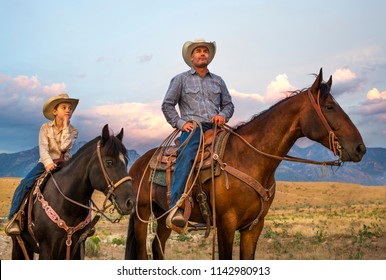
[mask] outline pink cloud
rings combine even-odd
[[[65,83],[54,83],[45,85],[41,83],[37,76],[31,76],[21,75],[14,77],[0,74],[0,97],[2,101],[0,105],[2,111],[0,115],[5,114],[9,120],[9,118],[20,118],[20,116],[27,113],[31,114],[30,117],[35,117],[42,113],[41,111],[44,101],[49,97],[64,91],[66,87]],[[19,114],[7,114],[11,110],[14,112],[19,112]]]
[[[367,94],[367,99],[370,100],[386,100],[386,90],[382,92],[381,92],[377,89],[376,88],[372,88]]]
[[[355,80],[357,77],[357,75],[352,71],[348,68],[340,68],[335,71],[332,76],[334,81],[339,83],[340,82],[346,82]]]
[[[267,88],[265,96],[265,101],[268,103],[278,102],[280,100],[286,97],[287,97],[287,93],[288,91],[292,91],[296,89],[295,87],[291,85],[286,74],[278,74],[273,81],[271,81]]]
[[[79,128],[80,133],[84,138],[89,139],[96,136],[100,131],[104,124],[109,124],[110,129],[117,134],[123,127],[125,132],[124,141],[128,148],[143,149],[146,145],[151,146],[160,145],[165,138],[173,131],[172,127],[167,123],[162,113],[160,106],[160,101],[148,104],[140,103],[125,103],[96,106],[77,112],[75,117],[78,118]]]

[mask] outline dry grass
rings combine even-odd
[[[323,182],[314,183],[304,182],[278,182],[276,198],[266,218],[265,227],[258,243],[256,254],[256,259],[314,259],[318,260],[347,259],[386,259],[386,187],[371,187],[352,184]],[[201,232],[194,232],[181,235],[173,234],[167,243],[165,259],[212,259],[212,236],[206,240]],[[124,245],[119,245],[120,241],[125,239],[128,221],[126,217],[121,223],[112,225],[106,221],[98,222],[96,236],[101,240],[99,254],[95,257],[88,257],[98,259],[123,259],[124,253]],[[5,217],[9,209],[12,194],[20,179],[16,178],[0,178],[0,216]],[[11,245],[8,240],[3,238],[0,242],[1,252],[0,259],[10,259],[9,251]],[[239,236],[237,232],[234,244],[234,258],[239,259],[238,252]],[[94,197],[97,202],[103,200],[102,195],[98,194]],[[1,227],[0,235],[4,235],[3,227]]]

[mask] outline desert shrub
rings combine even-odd
[[[126,243],[126,239],[125,237],[121,237],[119,238],[113,238],[112,240],[112,244],[119,245],[125,245]]]
[[[99,255],[100,249],[100,238],[97,236],[92,236],[88,238],[85,243],[86,251],[86,255],[91,257],[95,257]]]

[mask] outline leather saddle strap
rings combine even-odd
[[[275,184],[269,189],[264,188],[261,184],[260,182],[259,182],[249,175],[237,169],[226,164],[219,158],[217,154],[213,154],[213,159],[217,161],[220,165],[221,169],[239,179],[251,187],[262,197],[264,201],[268,201],[275,191],[275,187],[274,189]]]
[[[167,194],[167,203],[169,207],[171,204],[171,193],[172,175],[171,169],[172,159],[171,161],[169,157],[169,160],[167,161],[166,176]]]

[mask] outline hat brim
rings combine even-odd
[[[71,103],[72,107],[72,111],[74,112],[78,104],[79,100],[80,99],[68,98],[60,98],[50,101],[48,101],[44,106],[43,110],[43,114],[46,118],[50,120],[54,120],[55,119],[55,115],[53,114],[53,110],[58,104],[63,103]]]
[[[193,63],[190,59],[190,57],[194,49],[201,46],[207,47],[209,51],[208,64],[210,64],[214,57],[216,52],[216,43],[214,42],[195,42],[187,41],[183,46],[182,51],[182,55],[185,62],[188,66],[193,67]]]

